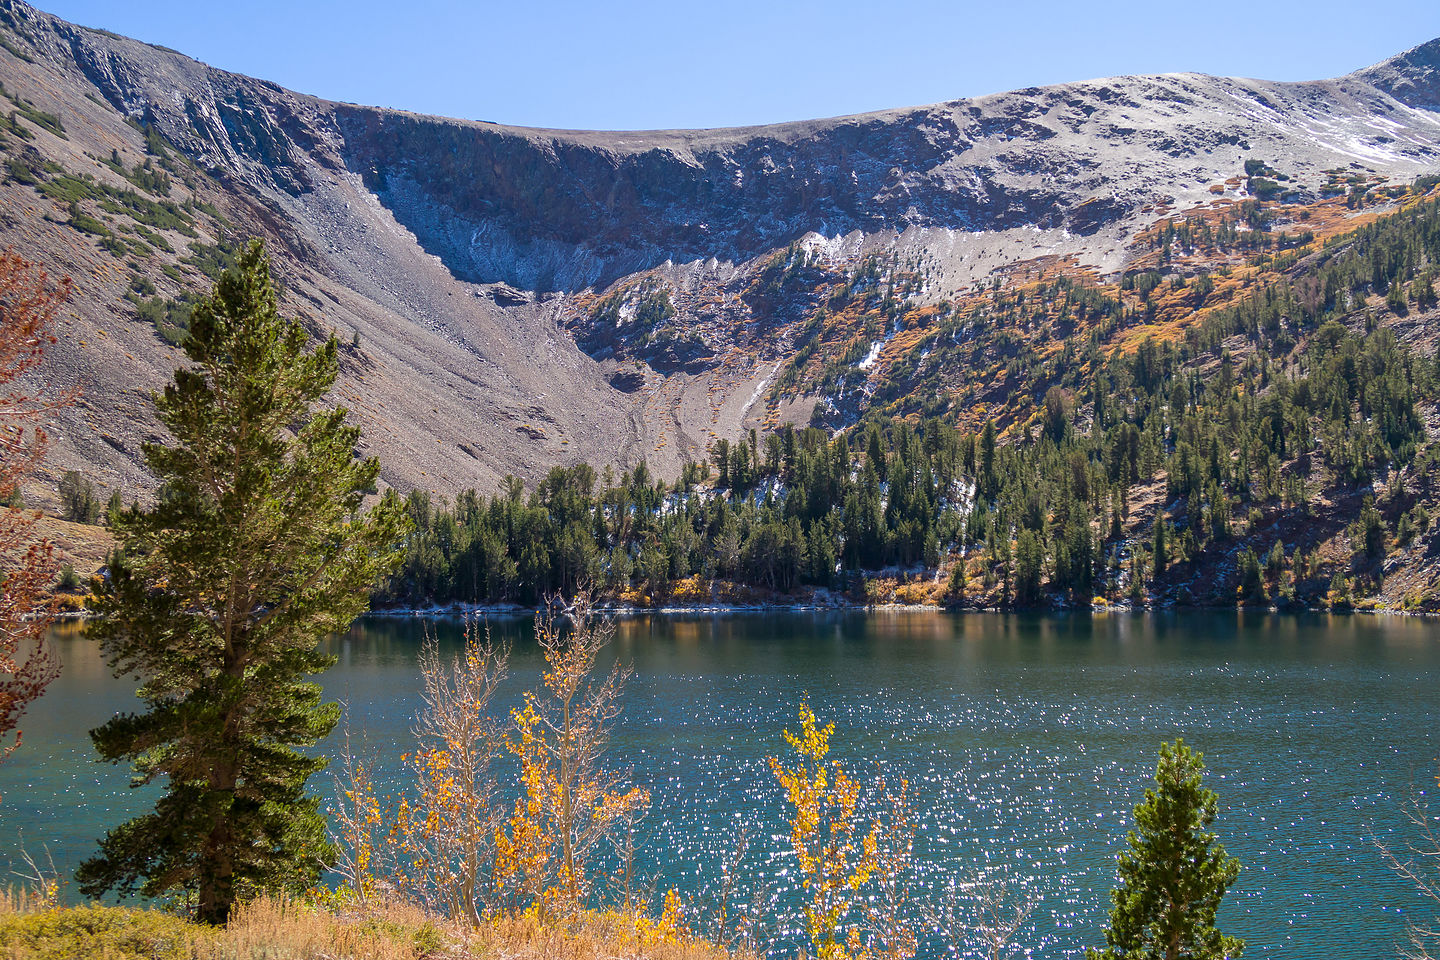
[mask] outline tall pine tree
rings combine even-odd
[[[145,445],[146,462],[162,485],[154,509],[126,511],[115,527],[121,548],[95,606],[89,634],[99,640],[113,670],[138,677],[146,712],[116,716],[90,734],[102,759],[133,763],[136,785],[160,782],[165,789],[154,810],[112,830],[77,875],[85,895],[180,892],[193,900],[199,920],[223,924],[237,899],[256,890],[298,890],[313,882],[331,855],[316,798],[305,795],[305,781],[327,761],[298,751],[330,733],[340,712],[309,679],[335,662],[318,648],[325,635],[345,628],[368,605],[367,587],[393,568],[408,521],[394,496],[362,514],[362,500],[377,478],[378,463],[353,458],[359,429],[347,424],[344,408],[316,408],[337,377],[335,338],[312,351],[300,323],[280,317],[263,244],[254,239],[205,300],[195,306],[184,351],[191,362],[155,400],[158,417],[176,442]]]
[[[1217,793],[1202,786],[1204,759],[1179,739],[1162,745],[1154,786],[1135,809],[1136,828],[1128,836],[1129,849],[1119,854],[1119,886],[1110,894],[1113,904],[1104,951],[1088,950],[1086,960],[1232,960],[1242,955],[1245,941],[1223,935],[1214,923],[1222,898],[1237,877],[1241,867],[1208,830],[1217,815]]]

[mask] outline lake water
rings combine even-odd
[[[1044,896],[1024,942],[1044,956],[1073,956],[1101,941],[1117,852],[1152,773],[1159,743],[1179,735],[1204,752],[1221,811],[1215,830],[1245,867],[1222,912],[1222,928],[1249,941],[1247,957],[1393,957],[1408,910],[1425,908],[1382,864],[1373,838],[1396,842],[1408,837],[1400,805],[1413,788],[1433,788],[1440,703],[1440,625],[1415,619],[1207,613],[1062,617],[882,612],[628,618],[620,621],[615,653],[635,668],[610,758],[653,792],[642,863],[685,892],[711,879],[741,825],[756,828],[756,871],[784,871],[782,799],[763,758],[783,751],[782,729],[797,726],[796,707],[806,695],[823,721],[835,721],[834,754],[863,775],[872,759],[893,775],[908,777],[922,814],[919,849],[933,883],[999,868]],[[131,684],[114,679],[74,626],[55,631],[65,673],[25,718],[25,744],[0,769],[0,868],[20,846],[47,850],[62,871],[74,870],[106,828],[145,807],[147,799],[127,789],[127,771],[93,762],[85,731],[134,703]],[[322,679],[328,694],[349,704],[351,725],[391,761],[407,746],[418,687],[419,620],[371,618],[333,642],[340,664]],[[509,696],[537,681],[541,664],[525,621],[496,621],[493,631],[515,643]],[[434,623],[447,647],[459,648],[458,623]]]

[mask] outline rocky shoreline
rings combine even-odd
[[[627,617],[647,615],[676,616],[702,614],[715,615],[840,612],[1035,614],[1138,614],[1188,610],[1225,611],[1271,614],[1359,614],[1433,618],[1440,617],[1436,612],[1360,606],[1337,608],[1289,605],[1250,606],[1184,605],[1174,602],[1136,606],[1120,604],[1086,607],[985,607],[885,602],[870,603],[842,598],[833,598],[827,602],[798,600],[733,604],[698,604],[668,603],[655,606],[597,603],[593,609],[603,616]],[[364,617],[408,619],[419,618],[442,619],[477,617],[520,618],[534,615],[540,609],[532,605],[504,603],[500,604],[459,604],[371,609]]]

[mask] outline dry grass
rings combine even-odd
[[[650,925],[616,913],[587,913],[583,919],[564,925],[545,924],[532,917],[503,918],[488,924],[470,938],[468,946],[475,956],[504,958],[508,960],[597,960],[601,958],[623,958],[629,960],[752,960],[747,955],[730,953],[715,945],[692,939],[684,939],[677,942],[657,942],[645,933]]]
[[[115,546],[113,534],[107,527],[70,522],[48,514],[41,517],[36,524],[36,536],[51,540],[55,544],[59,561],[71,563],[83,580],[87,580],[105,563],[109,553]]]
[[[22,893],[0,895],[0,956],[7,960],[48,960],[75,957],[115,960],[275,960],[282,958],[352,958],[356,960],[416,960],[445,952],[447,939],[435,923],[417,912],[402,909],[371,917],[346,917],[291,901],[261,899],[241,909],[225,929],[208,929],[161,910],[103,906],[50,907]]]
[[[587,913],[578,921],[549,925],[532,917],[498,918],[473,931],[451,927],[413,907],[397,903],[361,913],[340,912],[296,901],[262,898],[240,909],[226,929],[208,929],[161,910],[103,906],[54,907],[24,891],[0,891],[0,960],[58,960],[79,957],[95,960],[419,960],[442,957],[463,960],[752,960],[700,941],[661,935],[654,922],[614,913]]]
[[[245,906],[224,930],[218,932],[208,952],[197,955],[197,960],[231,960],[290,957],[299,958],[345,957],[360,960],[412,960],[448,952],[453,940],[432,917],[402,903],[359,915],[346,916],[306,904],[266,898]]]

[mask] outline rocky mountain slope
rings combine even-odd
[[[0,78],[15,110],[3,132],[8,175],[0,186],[0,241],[77,282],[64,337],[45,367],[57,385],[80,385],[84,400],[64,415],[51,468],[82,467],[104,487],[145,488],[138,443],[156,432],[144,401],[179,359],[160,328],[182,322],[185,293],[204,287],[233,239],[253,232],[269,239],[290,310],[349,344],[339,396],[353,408],[392,485],[452,493],[464,487],[494,488],[507,472],[532,478],[555,462],[648,463],[666,475],[719,439],[787,419],[848,423],[879,398],[960,391],[974,372],[951,365],[920,379],[906,351],[985,285],[1008,286],[1056,269],[1104,283],[1145,261],[1155,226],[1185,216],[1240,217],[1247,201],[1275,210],[1264,229],[1338,229],[1390,203],[1387,187],[1440,169],[1440,40],[1334,81],[1283,83],[1183,74],[1098,80],[859,116],[746,129],[603,133],[525,129],[327,102],[201,64],[175,52],[65,22],[14,0],[0,0]]]

